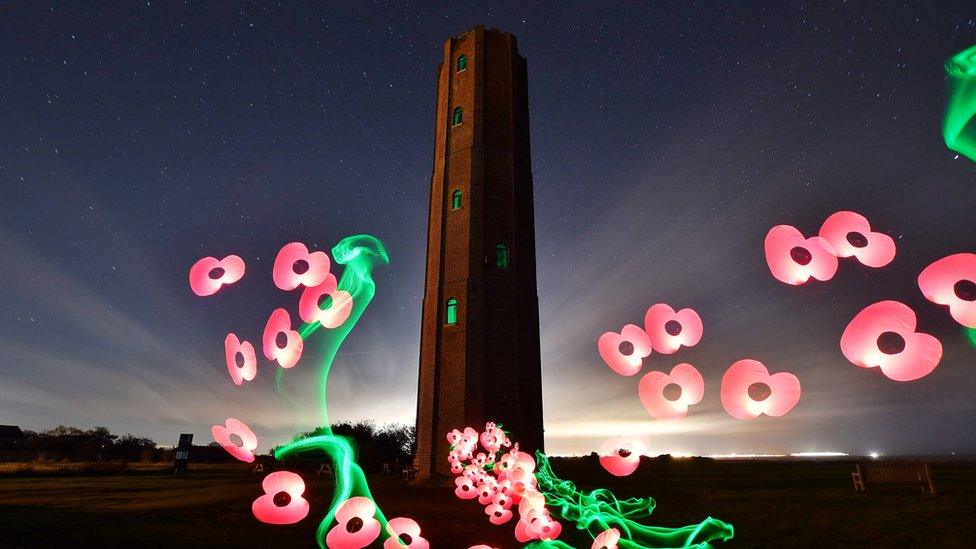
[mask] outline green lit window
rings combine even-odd
[[[457,323],[457,312],[458,300],[455,298],[451,298],[447,300],[446,309],[446,324],[453,325]]]
[[[467,69],[467,57],[464,55],[460,55],[457,60],[457,72],[461,72]]]
[[[463,113],[461,107],[456,107],[453,112],[452,125],[455,126],[462,124],[463,118]]]
[[[462,206],[462,190],[456,190],[452,193],[451,204],[451,209],[454,210],[460,209]]]
[[[509,252],[507,247],[504,243],[500,243],[496,245],[496,266],[500,268],[507,268],[509,265]]]

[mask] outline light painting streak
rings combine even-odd
[[[345,267],[338,283],[338,289],[352,296],[353,306],[348,318],[336,328],[322,331],[322,359],[320,369],[319,394],[322,427],[318,430],[320,434],[291,442],[275,451],[275,459],[282,460],[293,455],[311,452],[322,452],[332,461],[335,481],[335,487],[330,507],[320,523],[316,535],[320,547],[325,549],[328,532],[340,506],[352,496],[372,498],[364,473],[355,460],[355,449],[348,438],[334,435],[331,430],[327,402],[327,391],[328,377],[337,352],[375,295],[375,283],[372,277],[374,267],[390,263],[387,252],[380,240],[368,235],[358,235],[345,238],[332,249],[333,261]],[[303,342],[324,327],[318,322],[304,324],[299,331]],[[387,522],[381,510],[376,507],[376,518],[384,529]]]

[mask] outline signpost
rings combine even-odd
[[[185,473],[189,459],[189,455],[192,444],[193,433],[185,433],[180,435],[179,442],[176,449],[174,467],[174,474],[178,475],[184,473]]]

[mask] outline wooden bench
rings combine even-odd
[[[936,491],[928,463],[864,463],[856,465],[856,469],[852,474],[855,490],[859,492],[866,492],[868,486],[894,485],[920,486],[923,493],[935,495]]]

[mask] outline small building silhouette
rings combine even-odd
[[[19,426],[5,425],[0,425],[0,449],[20,449],[23,445],[26,436]]]

